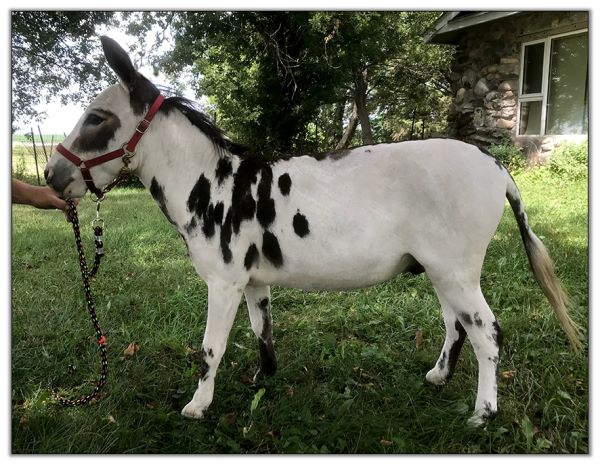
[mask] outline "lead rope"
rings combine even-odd
[[[71,200],[67,200],[68,208],[68,215],[73,227],[77,249],[79,256],[79,261],[85,296],[87,309],[93,325],[99,349],[99,353],[101,361],[101,367],[100,376],[92,392],[73,400],[62,396],[55,390],[52,391],[55,399],[62,405],[68,407],[83,405],[88,403],[99,395],[101,388],[106,384],[108,373],[108,364],[106,342],[106,337],[102,332],[97,317],[89,281],[97,272],[100,264],[100,260],[103,255],[102,232],[102,220],[99,216],[99,212],[100,202],[97,202],[96,219],[94,225],[96,252],[94,263],[92,270],[88,270],[82,245],[76,206]]]

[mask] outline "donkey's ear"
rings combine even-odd
[[[111,69],[116,73],[122,83],[131,91],[136,80],[136,76],[137,72],[132,63],[128,55],[122,47],[114,40],[106,36],[102,36],[100,38],[105,56]]]

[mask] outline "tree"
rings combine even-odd
[[[355,131],[359,124],[362,143],[369,144],[379,140],[388,140],[399,132],[388,126],[390,121],[401,122],[417,113],[420,119],[432,117],[444,96],[443,75],[449,66],[450,50],[444,47],[423,44],[423,34],[439,14],[426,12],[195,12],[175,15],[172,24],[176,40],[174,51],[163,58],[162,64],[174,77],[186,67],[191,68],[197,92],[206,96],[220,125],[257,151],[274,153],[347,147],[356,140]],[[344,132],[343,121],[346,113],[348,122]],[[377,128],[371,127],[374,119],[378,122]]]
[[[101,24],[114,24],[114,12],[80,11],[13,11],[11,15],[12,49],[11,63],[13,132],[17,124],[39,116],[35,108],[42,101],[49,101],[56,96],[60,97],[63,103],[88,100],[106,85],[105,76],[109,75],[104,68],[100,45],[96,35],[96,27]]]
[[[315,34],[310,25],[311,12],[192,12],[177,14],[172,23],[176,48],[162,60],[163,67],[173,78],[185,69],[190,69],[195,79],[193,84],[198,94],[207,96],[214,109],[214,114],[219,124],[235,137],[252,147],[254,151],[274,154],[303,151],[314,147],[314,142],[306,134],[307,125],[314,122],[322,106],[340,101],[335,74],[329,71],[324,60],[320,59],[321,38]]]
[[[423,43],[423,34],[440,13],[434,12],[320,12],[314,14],[313,23],[325,38],[326,56],[331,67],[345,70],[345,88],[352,96],[352,110],[345,133],[336,148],[348,147],[359,121],[364,145],[375,142],[371,121],[373,114],[382,120],[400,113],[417,112],[421,115],[427,113],[432,105],[436,106],[444,94],[445,71],[450,68],[451,49]]]

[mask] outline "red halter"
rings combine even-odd
[[[89,169],[93,167],[121,157],[126,168],[134,155],[136,146],[146,131],[149,127],[152,120],[166,97],[159,94],[151,106],[145,117],[137,126],[135,132],[128,142],[118,149],[95,158],[88,160],[83,160],[78,157],[67,149],[61,144],[57,145],[56,150],[80,169],[84,180],[89,190],[96,195],[97,199],[102,199],[105,191],[98,189],[94,183]]]

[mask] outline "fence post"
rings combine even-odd
[[[48,159],[46,150],[43,138],[40,127],[38,124],[38,130],[40,137],[45,158],[46,164],[48,161]]]
[[[38,161],[36,148],[33,128],[31,128],[31,132],[33,149],[35,161],[36,169],[36,173],[37,177],[38,185],[42,185],[41,184],[39,173]]]

